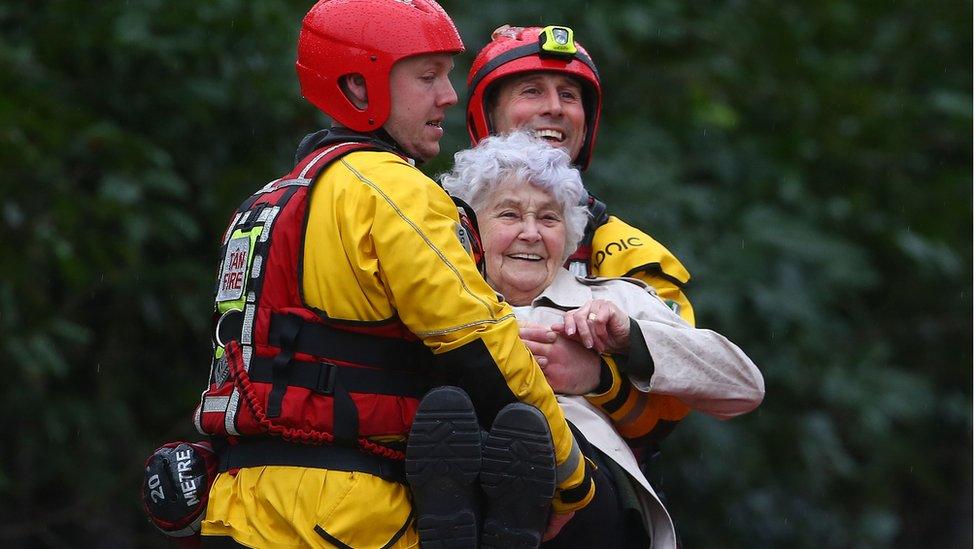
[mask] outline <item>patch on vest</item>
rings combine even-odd
[[[234,237],[228,242],[227,249],[223,263],[219,283],[219,290],[216,297],[217,302],[239,300],[244,294],[246,283],[246,274],[251,244],[251,239],[249,235]]]
[[[229,376],[229,369],[226,354],[217,360],[214,366],[214,383],[218,389],[226,382]]]

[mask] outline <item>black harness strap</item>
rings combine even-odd
[[[325,396],[333,396],[336,385],[340,384],[352,393],[361,393],[378,394],[419,398],[429,389],[423,381],[422,377],[410,372],[401,372],[337,365],[326,361],[314,362],[292,360],[292,367],[287,386],[303,387]],[[253,382],[273,383],[274,358],[265,357],[253,357],[247,374]]]
[[[357,440],[359,436],[359,416],[358,409],[341,379],[337,379],[333,389],[333,433],[336,444],[352,448],[357,447]]]
[[[609,221],[609,216],[606,204],[590,194],[585,200],[588,212],[588,220],[586,230],[588,234],[587,241],[591,243],[594,231]]]
[[[402,462],[368,454],[351,448],[329,445],[308,445],[290,442],[279,439],[265,438],[252,439],[242,438],[235,444],[225,444],[218,452],[220,458],[219,469],[222,473],[231,469],[264,466],[288,466],[318,468],[332,470],[368,473],[392,482],[405,483],[404,466]]]
[[[293,360],[295,349],[295,342],[303,323],[299,317],[288,315],[279,323],[279,329],[274,338],[269,338],[272,345],[280,347],[280,352],[272,358],[272,389],[268,396],[267,411],[267,417],[272,418],[280,417],[282,401],[289,382],[293,368]]]
[[[414,371],[432,361],[433,355],[422,343],[390,338],[385,338],[337,329],[323,324],[308,322],[299,319],[302,324],[302,328],[295,342],[294,351],[321,357],[327,357],[341,361],[367,365],[376,368],[396,370]],[[272,345],[279,346],[274,342],[277,336],[283,329],[288,317],[297,318],[292,315],[272,314],[269,330],[269,340]]]

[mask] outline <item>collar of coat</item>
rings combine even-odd
[[[547,306],[566,311],[578,308],[594,298],[592,287],[615,281],[624,281],[629,282],[647,291],[648,286],[640,280],[622,277],[616,278],[587,278],[574,276],[566,269],[561,267],[551,283],[542,293],[532,300],[531,306]]]

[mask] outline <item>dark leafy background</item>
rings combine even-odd
[[[689,289],[702,325],[726,333],[753,357],[766,375],[767,399],[757,412],[727,423],[693,416],[672,435],[655,470],[687,547],[972,547],[972,4],[968,2],[568,0],[559,2],[445,2],[470,50],[456,60],[459,91],[474,53],[500,23],[571,24],[600,67],[606,91],[602,130],[587,185],[620,216],[650,232],[676,252],[695,277]],[[327,121],[300,100],[292,63],[299,22],[310,1],[154,0],[110,1],[40,0],[0,5],[0,359],[4,380],[0,388],[0,542],[9,547],[162,547],[166,543],[141,516],[137,495],[143,460],[157,444],[194,436],[189,416],[206,374],[211,287],[217,239],[232,207],[257,186],[287,170],[299,138]],[[452,152],[467,145],[461,107],[450,112],[442,155],[424,169],[432,175],[448,167]]]

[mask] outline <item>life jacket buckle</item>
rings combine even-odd
[[[335,364],[325,361],[320,361],[319,366],[318,377],[313,391],[318,394],[326,396],[331,396],[334,390],[338,368]]]

